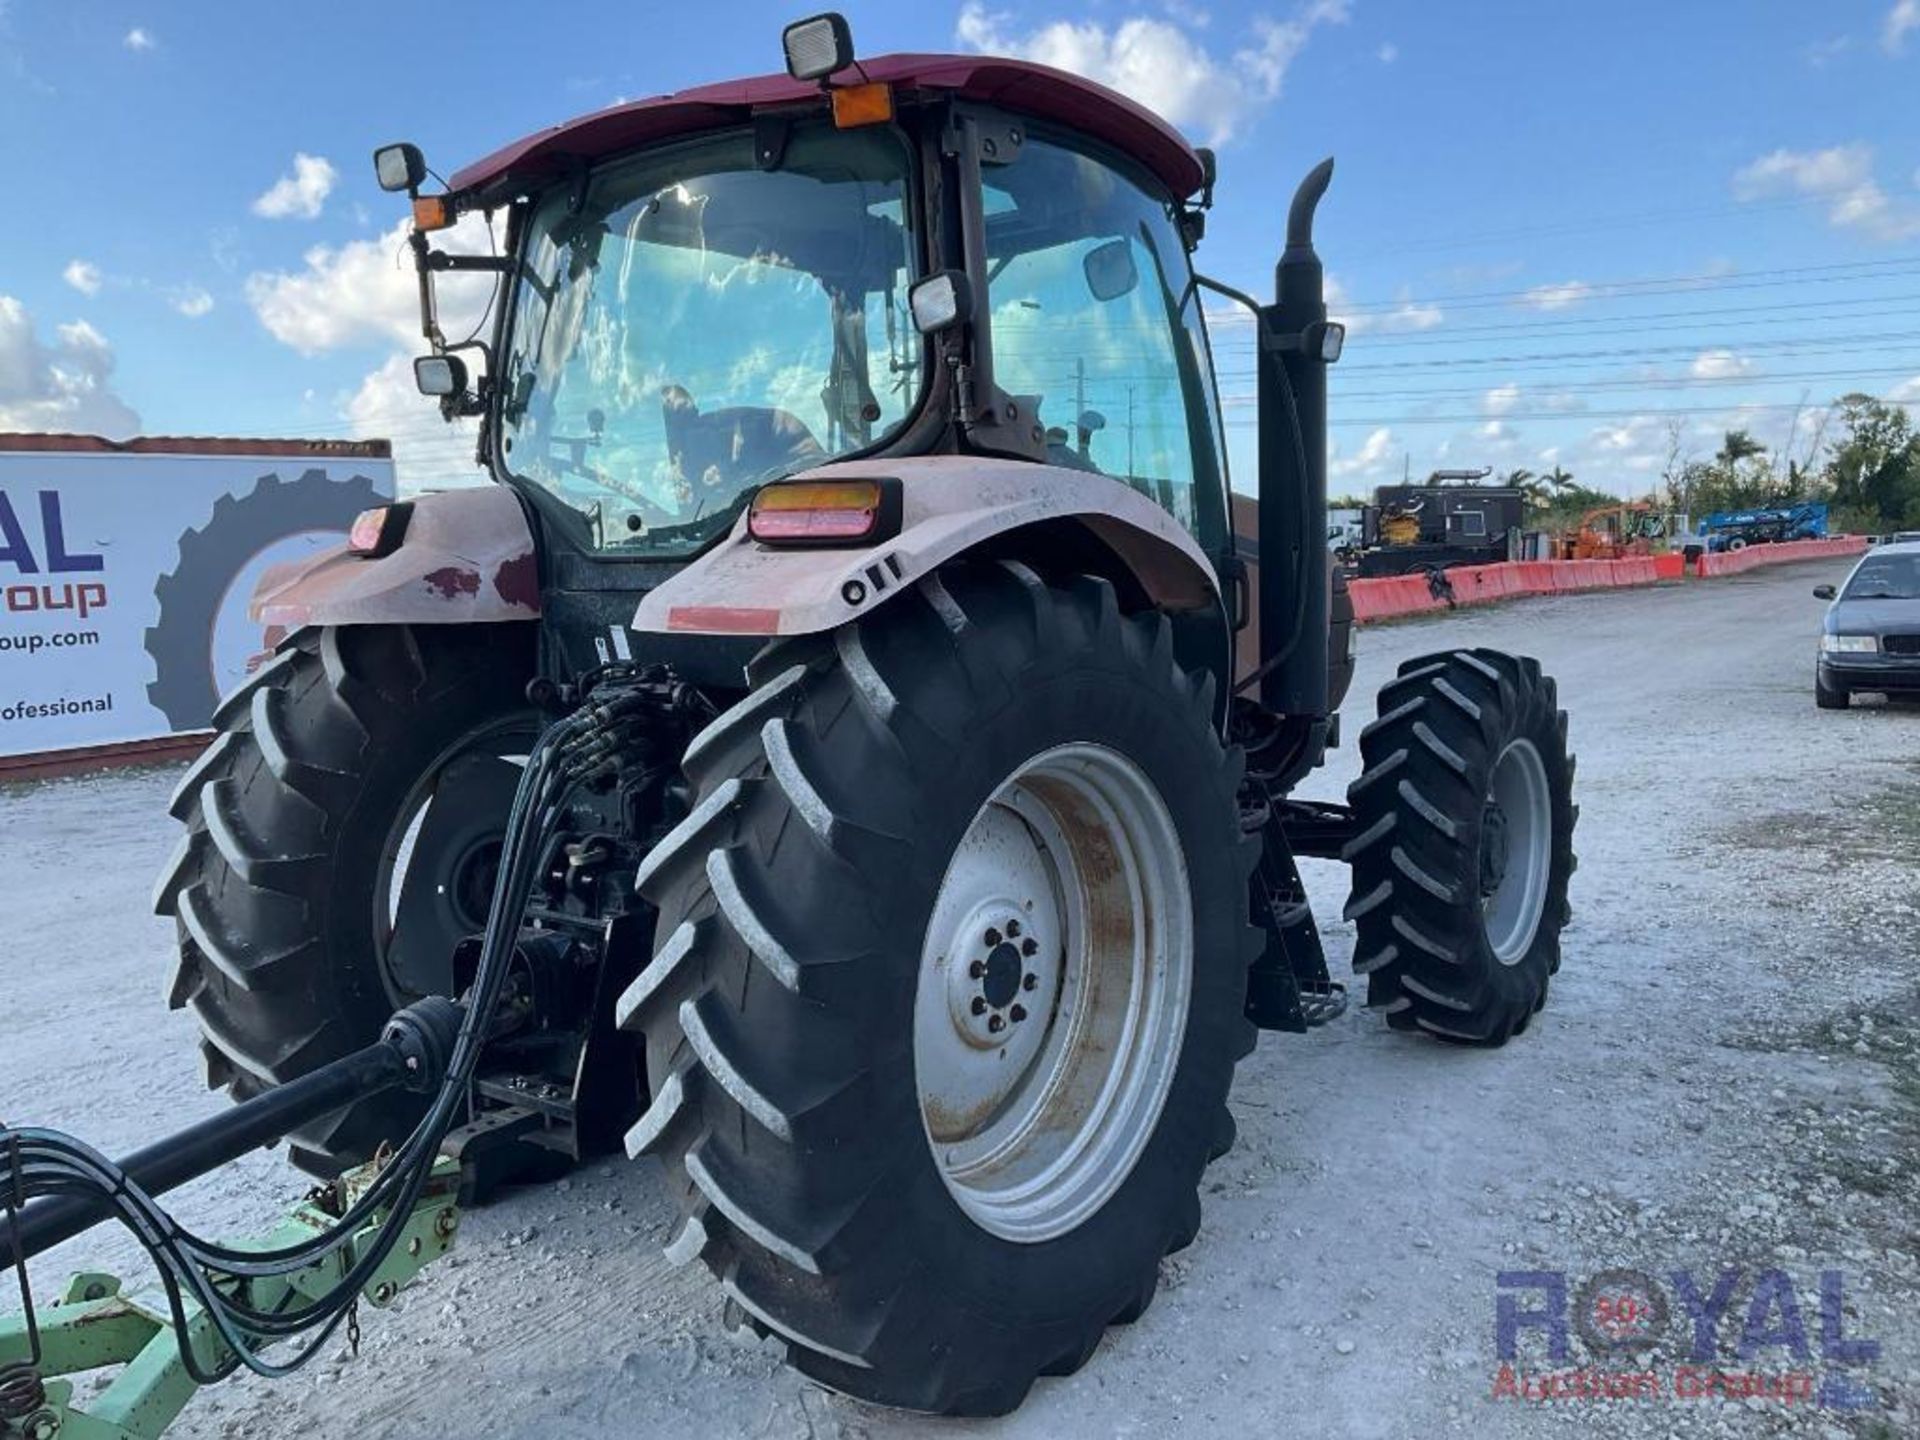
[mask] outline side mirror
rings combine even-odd
[[[1823,584],[1815,587],[1812,592],[1815,598],[1830,601],[1835,600],[1837,593],[1836,587],[1832,584]]]
[[[413,191],[426,179],[427,170],[422,151],[411,143],[399,143],[379,148],[373,153],[377,182],[382,190],[390,192]]]
[[[1138,285],[1139,277],[1130,242],[1124,238],[1106,242],[1088,251],[1083,259],[1083,267],[1089,290],[1097,301],[1108,302],[1126,295]]]
[[[468,375],[464,362],[452,355],[429,355],[415,358],[413,365],[417,389],[422,395],[441,398],[462,396],[467,391]]]
[[[924,335],[931,335],[947,330],[969,318],[972,310],[972,299],[969,280],[963,271],[947,270],[927,277],[916,283],[909,292],[909,308],[917,330]]]
[[[848,21],[838,13],[828,12],[794,22],[783,29],[782,41],[788,72],[795,79],[801,81],[822,81],[854,62],[854,49]]]

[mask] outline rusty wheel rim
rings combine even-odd
[[[949,860],[924,943],[914,1011],[914,1060],[923,1123],[941,1178],[962,1209],[981,1227],[1006,1239],[1035,1244],[1078,1228],[1110,1198],[1131,1172],[1155,1129],[1179,1061],[1192,981],[1191,897],[1184,853],[1167,804],[1137,765],[1110,748],[1083,742],[1049,749],[1020,766],[978,811]]]

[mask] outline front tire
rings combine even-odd
[[[655,1101],[628,1139],[630,1150],[663,1158],[685,1217],[667,1252],[681,1262],[700,1256],[721,1280],[736,1317],[785,1341],[791,1363],[827,1386],[874,1402],[932,1412],[996,1415],[1018,1406],[1036,1376],[1078,1369],[1109,1324],[1138,1316],[1152,1297],[1161,1256],[1191,1241],[1199,1224],[1198,1178],[1231,1126],[1224,1103],[1234,1064],[1254,1043],[1243,1005],[1258,934],[1247,923],[1245,878],[1255,854],[1237,825],[1238,754],[1223,751],[1212,717],[1212,682],[1179,669],[1164,616],[1123,617],[1107,582],[1086,577],[1062,589],[1013,564],[949,570],[827,641],[781,648],[761,663],[759,689],[692,742],[684,762],[699,794],[691,814],[642,864],[641,891],[660,907],[656,957],[620,1002],[621,1023],[644,1030]],[[1058,1075],[1057,1097],[966,1086],[995,1063],[1024,1077],[1104,1014],[1098,995],[1142,995],[1133,1045],[1119,1026]],[[1106,1076],[1133,1104],[1074,1109]]]
[[[1559,934],[1570,913],[1566,892],[1575,861],[1571,840],[1578,811],[1570,796],[1575,763],[1567,748],[1567,715],[1558,708],[1555,683],[1530,659],[1477,648],[1411,659],[1379,694],[1380,717],[1361,734],[1362,773],[1348,791],[1357,833],[1342,854],[1352,865],[1353,892],[1345,913],[1356,925],[1354,971],[1369,977],[1368,1006],[1383,1010],[1390,1026],[1461,1042],[1498,1046],[1520,1031],[1546,1002],[1550,977],[1560,968]]]
[[[1820,670],[1816,668],[1815,698],[1817,707],[1823,710],[1844,710],[1850,707],[1851,693],[1843,686],[1829,686]]]

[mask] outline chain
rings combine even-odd
[[[359,1315],[359,1298],[357,1295],[348,1307],[346,1322],[346,1329],[349,1348],[354,1358],[358,1358],[360,1349],[361,1333]]]

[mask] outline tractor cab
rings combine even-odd
[[[610,562],[629,601],[726,539],[761,486],[847,462],[964,455],[1018,460],[1122,482],[1170,520],[1214,578],[1233,569],[1223,436],[1191,251],[1203,231],[1212,162],[1153,114],[1079,77],[999,58],[903,55],[856,62],[843,24],[829,17],[788,28],[789,72],[638,101],[562,124],[457,172],[444,193],[422,194],[427,165],[414,146],[388,146],[375,156],[381,184],[412,195],[425,336],[433,346],[415,370],[447,416],[481,416],[481,463],[529,502],[550,598],[576,580],[599,593],[614,584],[604,566],[588,581],[576,561]],[[451,343],[440,328],[433,286],[440,273],[478,270],[501,277],[487,337]],[[504,255],[447,254],[431,241],[468,214],[504,217]]]

